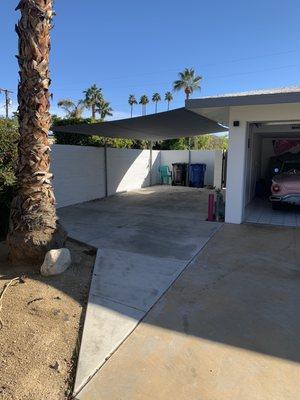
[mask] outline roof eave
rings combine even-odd
[[[218,107],[248,106],[274,104],[295,103],[300,102],[300,92],[294,92],[286,93],[281,93],[256,94],[252,95],[228,96],[213,97],[193,99],[186,100],[185,105],[187,109],[192,110],[201,108]]]

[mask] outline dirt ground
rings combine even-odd
[[[24,283],[17,283],[8,287],[3,298],[0,325],[0,399],[11,400],[58,400],[70,398],[72,390],[82,328],[87,301],[89,285],[96,252],[94,248],[69,240],[66,246],[70,249],[72,257],[72,266],[60,276],[44,278],[37,272],[25,268],[11,266],[7,261],[7,250],[5,245],[0,243],[0,293],[7,282],[16,277],[24,275]]]

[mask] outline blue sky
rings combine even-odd
[[[169,90],[179,71],[186,67],[192,67],[203,76],[202,91],[193,97],[237,91],[295,85],[300,84],[300,2],[296,0],[254,0],[250,1],[222,0],[199,1],[155,0],[150,2],[114,0],[107,2],[96,0],[56,0],[55,5],[56,14],[52,36],[51,68],[53,100],[52,111],[57,112],[56,102],[63,98],[80,99],[84,89],[94,83],[103,88],[104,95],[115,111],[114,118],[129,116],[128,95],[132,93],[139,97],[144,93],[150,97],[156,90],[162,94]],[[14,10],[18,0],[2,0],[0,4],[0,86],[14,91],[13,102],[15,108],[18,73],[16,58],[17,40],[14,28],[18,15]],[[180,107],[185,103],[183,94],[176,93],[171,107]],[[163,102],[159,104],[159,110],[165,110],[166,106]],[[3,113],[3,96],[0,100],[0,112]],[[147,112],[154,112],[154,106],[150,104]],[[140,107],[136,106],[135,114],[140,115]]]

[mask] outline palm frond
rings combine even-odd
[[[153,102],[157,102],[161,101],[161,97],[159,93],[157,93],[157,92],[153,94],[152,99]]]
[[[131,104],[131,106],[138,103],[137,102],[137,101],[134,95],[129,95],[129,97],[128,102],[130,106]]]
[[[139,104],[145,105],[149,103],[149,99],[148,98],[146,95],[142,95],[140,99]]]
[[[90,88],[86,89],[83,93],[85,94],[85,99],[84,99],[86,106],[90,108],[95,105],[103,99],[102,88],[98,88],[96,84],[93,84]]]
[[[173,89],[179,91],[177,90],[181,90],[184,86],[184,80],[176,80],[173,84]]]
[[[192,68],[185,68],[184,71],[178,73],[178,76],[181,78],[173,82],[173,90],[175,91],[184,90],[186,94],[191,94],[196,90],[200,90],[200,85],[202,78],[201,76],[197,75],[195,77],[195,70]]]
[[[58,107],[63,109],[67,114],[67,116],[71,116],[74,111],[76,107],[76,106],[75,102],[70,99],[63,99],[59,101],[58,101],[57,105]]]
[[[173,96],[171,92],[169,91],[165,93],[165,101],[169,101],[169,102],[173,100]]]

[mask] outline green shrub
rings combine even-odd
[[[196,137],[196,143],[195,143],[198,149],[205,150],[227,150],[228,146],[228,136],[226,135],[219,136],[215,135],[204,135]]]
[[[205,135],[201,135],[191,138],[191,149],[206,150],[227,150],[228,146],[228,137],[225,135],[220,136],[207,134]],[[156,144],[155,148],[159,150],[187,150],[189,147],[189,138],[179,138],[177,139],[172,139],[161,141]]]
[[[15,169],[17,162],[17,144],[19,135],[18,130],[17,121],[13,119],[11,120],[6,120],[0,117],[0,238],[5,237],[8,227],[10,206],[14,192],[16,182]]]
[[[176,139],[168,139],[157,143],[156,149],[161,150],[186,150],[188,149],[188,145],[189,139],[187,138],[180,138]]]

